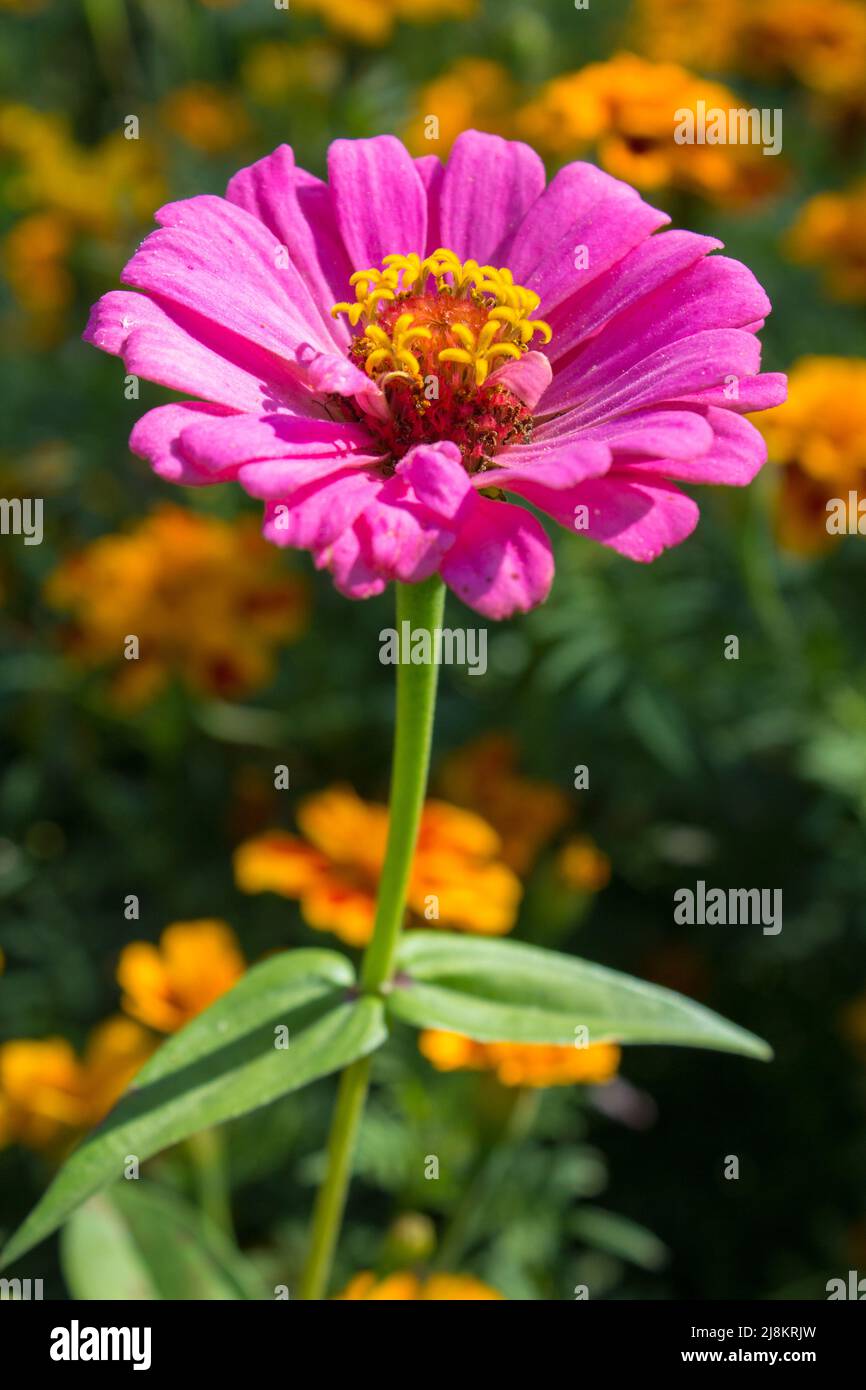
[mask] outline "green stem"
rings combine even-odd
[[[427,783],[432,737],[438,668],[432,660],[425,664],[398,663],[394,746],[391,777],[388,838],[379,886],[373,933],[363,959],[360,978],[361,990],[367,994],[384,993],[391,981],[405,910],[407,892]],[[318,1193],[313,1214],[309,1253],[300,1291],[304,1300],[325,1298],[347,1195],[355,1144],[368,1090],[370,1059],[362,1058],[350,1065],[341,1076],[329,1140],[326,1177]],[[423,629],[429,632],[441,625],[445,589],[437,576],[417,585],[397,584],[397,633],[401,642],[404,622],[413,634]]]
[[[209,1128],[190,1136],[186,1142],[195,1172],[199,1203],[206,1216],[229,1237],[234,1238],[230,1193],[230,1185],[226,1157],[224,1132],[217,1128]]]

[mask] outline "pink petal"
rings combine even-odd
[[[666,549],[681,542],[694,530],[699,518],[698,508],[694,501],[657,475],[623,469],[610,472],[606,477],[587,481],[569,492],[549,493],[543,505],[545,511],[573,533],[588,536],[636,561],[649,562],[655,559]],[[587,525],[583,525],[583,515],[577,511],[577,507],[587,507],[588,513]]]
[[[163,225],[147,237],[123,271],[124,282],[194,311],[223,331],[228,330],[287,362],[304,343],[326,352],[335,351],[334,339],[326,333],[315,304],[294,267],[283,265],[286,250],[259,220],[226,200],[205,195],[165,206],[156,216]]]
[[[725,383],[729,379],[739,379],[756,375],[760,362],[760,343],[750,334],[736,329],[704,330],[660,349],[634,364],[598,391],[591,377],[581,385],[582,402],[562,417],[563,428],[569,428],[600,423],[627,411],[669,403]],[[544,406],[557,385],[557,379],[545,398]]]
[[[534,493],[549,489],[556,491],[571,488],[587,479],[604,475],[611,467],[611,450],[605,443],[575,437],[563,442],[558,441],[540,449],[532,445],[514,446],[503,451],[496,458],[497,467],[474,475],[472,481],[477,489],[496,487],[515,492],[532,500]]]
[[[487,383],[490,386],[500,384],[511,390],[530,410],[534,410],[542,396],[551,383],[553,374],[549,360],[543,352],[529,351],[519,359],[506,362],[489,376]]]
[[[427,196],[427,237],[424,254],[429,255],[443,244],[440,230],[440,206],[441,190],[444,173],[444,166],[437,155],[416,157],[414,162]]]
[[[356,527],[364,554],[372,570],[388,578],[408,582],[418,582],[429,577],[437,571],[442,557],[454,542],[457,528],[430,513],[415,500],[412,491],[403,479],[395,476],[385,484],[375,499],[366,508]]]
[[[422,252],[426,244],[427,220],[427,200],[423,184],[412,160],[402,143],[390,134],[369,139],[355,140],[338,139],[331,144],[328,156],[329,179],[339,230],[355,271],[380,266],[385,255],[392,253]],[[350,298],[350,289],[347,283],[345,297]]]
[[[343,532],[352,526],[368,504],[375,499],[382,486],[381,480],[365,471],[344,470],[303,484],[286,499],[276,499],[266,503],[263,535],[277,546],[317,550],[333,544]]]
[[[590,381],[596,393],[635,364],[650,356],[653,351],[709,329],[744,328],[759,313],[769,311],[769,300],[752,273],[741,263],[719,255],[699,260],[608,323],[565,366],[558,366],[554,383],[544,401],[545,410],[564,408],[585,396],[585,384]]]
[[[491,619],[504,619],[518,612],[526,612],[546,599],[553,579],[554,565],[550,542],[537,519],[521,507],[479,497],[454,544],[445,556],[440,568],[441,577],[465,604]]]
[[[460,451],[452,442],[446,441],[435,445],[420,445],[410,450],[397,466],[395,474],[412,487],[413,494],[425,508],[435,516],[447,520],[453,520],[463,511],[472,494],[470,479],[462,465]]]
[[[553,331],[553,339],[545,351],[554,363],[578,344],[594,336],[602,326],[707,254],[723,244],[717,240],[680,230],[670,230],[644,238],[626,254],[586,284],[575,287],[575,292],[556,308],[544,310]]]
[[[589,428],[569,430],[562,425],[567,416],[557,417],[540,428],[527,448],[539,452],[540,457],[570,441],[601,441],[616,453],[632,453],[660,458],[689,459],[706,452],[713,442],[713,433],[703,413],[691,408],[675,409],[653,408],[629,413]]]
[[[181,436],[185,429],[202,421],[203,417],[234,420],[242,418],[233,415],[224,407],[196,402],[171,403],[154,408],[141,417],[133,428],[130,438],[130,450],[148,461],[155,472],[167,481],[189,486],[200,486],[228,480],[234,476],[234,470],[229,468],[222,474],[204,471],[185,455],[181,446]]]
[[[381,389],[359,368],[346,357],[318,351],[309,344],[299,347],[296,356],[297,370],[311,389],[321,394],[336,394],[344,396],[354,396],[368,413],[387,419],[388,407]]]
[[[365,470],[374,460],[353,455],[349,458],[331,456],[265,459],[241,464],[237,471],[237,480],[247,494],[260,500],[277,502],[294,500],[296,494],[311,484],[321,485],[332,479],[344,476],[347,465],[358,470]]]
[[[576,163],[561,169],[514,235],[513,253],[508,261],[516,280],[541,295],[540,315],[548,316],[553,309],[603,273],[657,229],[670,220],[667,215],[643,202],[635,190],[589,165]]]
[[[690,483],[701,483],[743,486],[751,482],[766,461],[767,447],[764,438],[751,422],[729,411],[709,407],[706,412],[706,423],[713,433],[712,442],[700,456],[676,460],[669,457],[662,462],[657,458],[639,463],[630,460],[628,467],[629,473],[650,472]]]
[[[314,555],[317,569],[327,568],[332,575],[336,589],[346,597],[358,600],[369,598],[382,592],[386,587],[387,579],[371,568],[364,554],[357,524],[342,533],[332,544],[323,547]]]
[[[714,406],[740,414],[746,414],[772,408],[785,402],[787,398],[787,377],[781,373],[764,373],[758,376],[742,378],[723,386],[719,385],[682,397],[683,403]]]
[[[235,174],[228,184],[226,198],[258,218],[287,250],[288,255],[309,289],[325,329],[337,345],[345,347],[351,339],[348,326],[343,319],[334,319],[330,311],[333,304],[347,296],[349,278],[355,268],[350,263],[338,231],[328,186],[308,176],[301,180],[295,167],[293,152],[289,146],[281,145],[271,154]]]
[[[312,413],[316,407],[287,364],[185,308],[125,290],[107,293],[93,308],[83,338],[102,350],[121,357],[128,372],[180,392],[188,392],[220,404],[251,411],[286,406]]]
[[[441,242],[463,260],[474,257],[479,263],[487,263],[497,258],[500,247],[545,189],[544,166],[536,153],[528,146],[519,142],[507,141],[498,136],[470,130],[459,135],[452,148],[442,183],[440,201]]]
[[[325,420],[314,420],[280,414],[265,416],[240,415],[198,423],[185,430],[181,441],[184,454],[197,466],[207,471],[218,472],[258,459],[330,459],[334,468],[378,456],[368,433],[361,425]]]

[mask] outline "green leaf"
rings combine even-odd
[[[577,1027],[586,1027],[590,1042],[613,1041],[627,1043],[691,1045],[768,1059],[772,1050],[760,1039],[691,1000],[663,988],[577,958],[512,941],[475,938],[433,931],[408,933],[402,941],[398,959],[399,973],[387,1001],[387,1014],[414,1025],[456,1031],[479,1041],[574,1044]]]
[[[71,1155],[49,1189],[7,1245],[0,1267],[15,1259],[58,1227],[87,1197],[122,1176],[128,1154],[141,1160],[199,1131],[248,1112],[348,1064],[380,1046],[387,1034],[381,1000],[350,997],[354,970],[344,956],[324,949],[283,952],[253,967],[235,987],[160,1047],[110,1114]],[[275,1030],[280,1024],[289,1029],[289,1047],[275,1048]]]
[[[176,1193],[143,1181],[124,1181],[89,1199],[69,1219],[61,1234],[61,1263],[71,1297],[78,1300],[267,1300],[272,1295],[256,1270],[222,1233]]]
[[[668,1260],[668,1249],[651,1231],[623,1216],[597,1207],[580,1206],[568,1223],[570,1233],[594,1248],[616,1256],[644,1269],[654,1271],[662,1268]]]

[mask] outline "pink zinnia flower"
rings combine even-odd
[[[784,377],[760,372],[758,332],[770,305],[748,268],[714,253],[722,243],[684,230],[657,231],[670,220],[623,183],[583,162],[566,165],[547,187],[540,157],[525,145],[470,131],[458,138],[445,168],[435,156],[414,160],[394,136],[333,143],[327,184],[296,167],[287,146],[233,176],[225,199],[204,195],[168,205],[124,271],[123,281],[142,293],[110,292],[96,305],[84,337],[124,360],[126,370],[196,398],[151,409],[134,427],[130,446],[166,480],[190,486],[234,480],[265,505],[264,535],[276,544],[309,549],[343,594],[359,599],[380,592],[390,579],[418,582],[436,572],[469,605],[492,619],[527,610],[546,599],[554,573],[551,547],[543,526],[525,504],[635,560],[648,561],[689,535],[698,520],[698,507],[675,482],[746,484],[765,461],[764,440],[744,415],[783,401]]]

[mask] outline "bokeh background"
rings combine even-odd
[[[824,1298],[826,1280],[866,1268],[866,955],[864,537],[827,535],[825,501],[863,487],[866,464],[866,7],[858,0],[595,0],[583,11],[565,0],[292,0],[289,10],[258,0],[1,0],[0,245],[5,403],[0,416],[0,494],[44,499],[44,543],[0,536],[0,896],[0,1231],[10,1232],[44,1189],[63,1153],[101,1114],[151,1048],[269,950],[363,936],[364,899],[376,870],[357,850],[375,842],[388,781],[393,670],[378,663],[378,631],[391,623],[392,595],[350,607],[308,563],[258,542],[256,508],[235,489],[182,493],[155,480],[125,445],[133,420],[168,394],[146,385],[131,399],[121,365],[80,344],[89,303],[110,287],[162,201],[223,189],[231,172],[287,140],[303,165],[321,176],[330,139],[396,131],[419,153],[442,153],[466,126],[530,139],[550,164],[587,157],[638,186],[680,225],[719,236],[768,288],[775,310],[763,333],[766,369],[791,372],[790,404],[764,423],[772,461],[747,492],[701,490],[702,524],[690,542],[646,568],[564,535],[551,600],[528,618],[490,628],[487,677],[443,668],[432,792],[454,809],[430,816],[427,871],[462,888],[462,930],[499,930],[601,961],[690,994],[771,1040],[772,1064],[675,1049],[626,1049],[574,1083],[561,1059],[480,1056],[406,1030],[378,1057],[334,1287],[414,1297],[432,1272],[468,1276],[512,1299],[572,1298],[575,1284],[608,1298]],[[148,1181],[224,1223],[227,1186],[238,1245],[266,1283],[295,1285],[335,1087],[328,1080],[147,1165]],[[672,111],[697,101],[783,110],[783,152],[673,145]],[[784,930],[674,924],[673,891],[702,877],[711,885],[783,889]],[[86,1295],[94,1286],[51,1243],[15,1271],[45,1279],[46,1296]],[[287,844],[318,874],[308,891],[249,891],[275,880]],[[126,635],[140,636],[141,659],[124,660]],[[577,764],[590,767],[589,789],[573,789]],[[426,1155],[439,1157],[440,1179],[424,1178]],[[727,636],[739,637],[739,660],[724,659]],[[192,1297],[176,1269],[165,1286]]]

